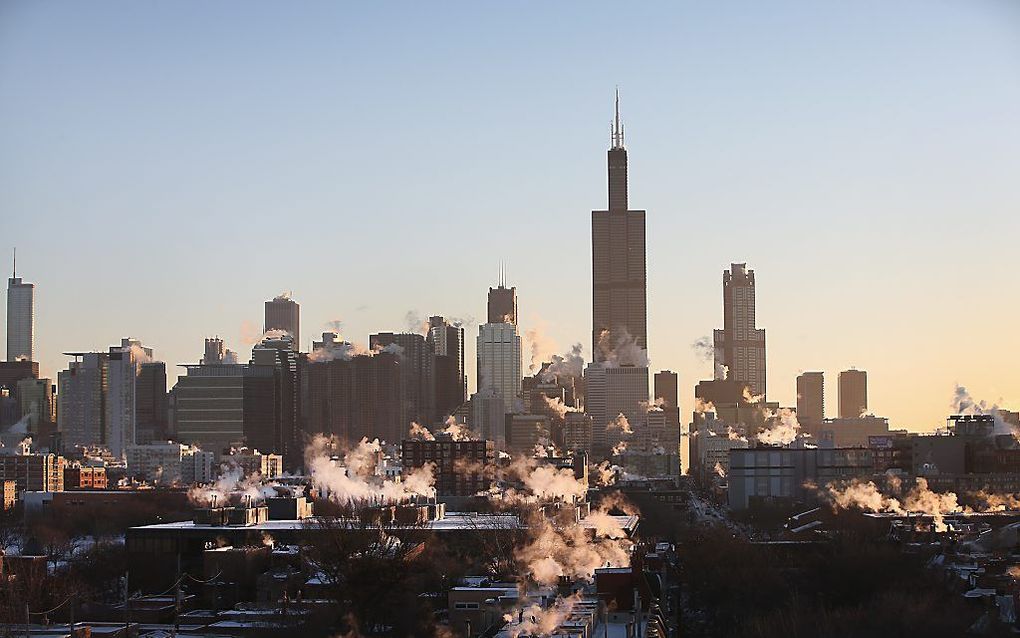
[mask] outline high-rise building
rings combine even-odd
[[[612,127],[611,146],[608,152],[608,210],[592,211],[593,321],[592,342],[595,362],[610,358],[612,350],[630,342],[642,351],[647,348],[645,210],[628,210],[627,179],[627,152],[624,145],[624,134],[619,112],[619,96],[617,92],[615,120]]]
[[[34,347],[34,284],[23,282],[21,278],[16,276],[16,257],[15,260],[15,271],[8,280],[7,319],[7,361],[11,362],[20,360],[35,361]]]
[[[137,400],[138,380],[143,364],[152,362],[152,349],[143,347],[139,341],[125,337],[119,346],[110,347],[108,355],[108,374],[106,406],[106,433],[104,443],[115,458],[123,457],[126,447],[135,443],[136,431],[138,425]],[[149,394],[146,410],[153,411],[155,398]],[[156,372],[151,370],[150,375]]]
[[[514,324],[510,323],[488,323],[479,326],[479,333],[477,339],[477,382],[479,390],[491,388],[502,398],[506,412],[520,411],[522,389],[521,354],[521,339]]]
[[[505,438],[507,446],[514,451],[529,454],[535,451],[537,447],[551,445],[551,434],[549,420],[546,415],[522,414],[507,414],[505,418]]]
[[[106,444],[108,411],[106,406],[109,368],[109,354],[100,352],[68,352],[64,355],[75,357],[66,370],[58,372],[58,426],[65,450],[80,446],[93,446]]]
[[[490,387],[481,389],[472,395],[470,401],[470,414],[469,421],[471,428],[484,439],[493,441],[501,448],[505,443],[505,417],[508,412],[502,397],[498,394],[494,388]]]
[[[723,272],[724,327],[714,331],[715,364],[717,369],[727,370],[725,378],[748,384],[752,394],[765,396],[766,390],[766,351],[765,330],[756,328],[755,309],[755,275],[753,270],[748,270],[745,263],[731,264],[731,269]]]
[[[48,447],[51,443],[51,437],[56,428],[55,418],[56,411],[54,387],[51,380],[47,378],[38,379],[34,378],[28,378],[18,381],[18,394],[21,414],[28,419],[27,424],[28,431],[33,437],[33,445]]]
[[[867,375],[865,371],[850,369],[839,373],[838,382],[838,415],[840,419],[855,418],[867,413],[868,408],[867,385]]]
[[[23,417],[19,395],[19,385],[21,381],[29,379],[39,379],[39,366],[38,362],[23,360],[16,361],[0,361],[0,430],[4,430],[13,425]]]
[[[173,390],[174,400],[174,429],[178,440],[182,443],[196,445],[206,451],[220,454],[232,447],[267,442],[266,451],[277,440],[279,415],[278,380],[280,373],[275,365],[228,364],[186,365],[186,375],[179,378]]]
[[[598,454],[604,453],[623,439],[624,429],[617,424],[619,415],[624,415],[630,428],[640,427],[645,417],[649,395],[648,388],[648,368],[625,366],[611,366],[601,363],[592,363],[587,366],[584,373],[586,391],[585,412],[592,417],[592,439],[594,451]]]
[[[343,442],[354,444],[363,437],[395,443],[406,437],[409,427],[401,407],[402,360],[393,352],[381,351],[372,356],[363,354],[345,357],[309,359],[302,374],[302,395],[305,399],[305,408],[302,413],[305,433],[334,435]]]
[[[405,427],[409,427],[411,421],[426,423],[431,419],[432,412],[431,403],[431,394],[432,354],[424,336],[416,333],[401,333],[384,332],[369,335],[369,348],[374,351],[389,351],[397,355],[400,361],[401,379],[401,402],[404,412],[402,419]]]
[[[678,408],[678,377],[677,373],[667,370],[663,370],[654,374],[654,399],[659,406],[665,408]]]
[[[824,377],[823,372],[815,371],[813,372],[805,372],[799,375],[796,380],[797,396],[797,417],[802,427],[810,427],[821,424],[825,417],[824,412]]]
[[[135,443],[144,445],[152,442],[168,440],[171,436],[169,424],[169,407],[167,389],[166,367],[164,362],[158,361],[142,362],[136,379],[135,414]]]
[[[489,288],[487,303],[487,323],[493,324],[500,323],[507,323],[517,325],[518,312],[517,308],[516,287],[505,287],[505,275],[501,268],[500,275],[500,280],[497,288]]]
[[[678,374],[668,370],[663,370],[654,375],[653,399],[657,408],[662,410],[662,418],[664,433],[660,440],[664,447],[668,447],[665,443],[676,440],[678,447],[680,432],[680,412],[678,390]],[[669,448],[670,453],[676,452],[674,448]]]
[[[591,416],[582,412],[566,412],[562,438],[564,449],[572,452],[588,451],[592,449],[593,420]]]
[[[295,351],[300,350],[300,311],[299,304],[292,299],[289,294],[283,294],[265,302],[265,317],[264,330],[267,332],[271,330],[283,330],[293,338],[293,347]]]
[[[296,350],[292,337],[285,335],[281,337],[268,337],[253,348],[251,363],[252,367],[267,367],[274,370],[272,394],[275,409],[271,426],[249,431],[246,435],[246,442],[249,446],[283,455],[287,467],[294,467],[301,462],[298,433],[301,422],[301,385],[300,378],[303,367],[300,363],[301,356]]]
[[[432,353],[432,383],[431,394],[433,398],[433,410],[432,421],[442,421],[446,416],[451,414],[465,402],[467,397],[467,386],[465,370],[465,347],[463,327],[449,323],[441,316],[432,316],[429,320],[429,330],[426,338]]]

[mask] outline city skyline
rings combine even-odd
[[[138,338],[168,364],[171,385],[180,364],[199,361],[204,338],[219,334],[246,362],[253,338],[262,332],[261,304],[287,289],[302,306],[303,333],[316,335],[340,317],[346,338],[365,345],[371,332],[406,330],[406,312],[462,318],[469,335],[485,317],[485,290],[495,282],[496,258],[509,262],[509,282],[519,289],[525,372],[529,362],[529,331],[540,326],[562,353],[577,341],[588,346],[590,294],[587,214],[604,199],[605,170],[601,163],[613,87],[620,83],[626,107],[632,170],[631,198],[648,210],[648,316],[653,368],[679,372],[683,414],[691,412],[693,385],[713,371],[689,346],[720,324],[719,274],[732,263],[746,262],[758,274],[758,325],[768,329],[769,398],[795,405],[795,377],[803,370],[822,370],[834,381],[838,372],[853,367],[869,372],[869,407],[899,427],[927,429],[943,424],[957,382],[984,399],[1017,408],[1017,377],[1008,364],[1020,345],[1009,328],[961,305],[963,299],[999,296],[1010,287],[1007,241],[1016,231],[1017,187],[1006,180],[1016,172],[1019,126],[987,103],[1014,104],[1020,92],[1005,63],[968,78],[976,61],[991,62],[1004,44],[987,14],[939,8],[921,18],[915,43],[938,60],[897,59],[893,64],[909,86],[901,92],[882,84],[879,53],[860,61],[886,92],[875,107],[854,101],[857,115],[828,103],[824,113],[800,103],[805,121],[769,110],[791,105],[797,86],[782,84],[773,102],[757,87],[762,112],[741,113],[731,107],[717,120],[706,114],[724,101],[708,90],[714,79],[686,66],[674,79],[692,83],[689,91],[670,90],[626,69],[642,58],[634,54],[595,73],[599,60],[574,65],[591,72],[559,102],[530,103],[522,93],[500,115],[525,112],[527,128],[541,127],[544,153],[537,157],[515,140],[522,123],[502,117],[487,139],[501,151],[484,163],[470,140],[481,120],[467,116],[462,128],[445,121],[440,163],[456,167],[457,178],[426,185],[399,162],[396,177],[381,162],[385,151],[409,150],[414,165],[420,138],[399,129],[372,141],[354,132],[367,162],[338,186],[335,172],[314,168],[344,147],[292,146],[301,134],[285,122],[267,134],[285,159],[302,147],[316,160],[287,167],[274,190],[241,178],[277,166],[262,154],[243,171],[221,170],[215,184],[182,164],[191,154],[126,109],[72,86],[73,96],[96,111],[47,102],[47,116],[60,124],[39,148],[66,153],[43,158],[39,149],[25,149],[26,99],[57,93],[46,81],[27,79],[42,68],[13,54],[30,50],[21,34],[1,46],[0,85],[0,138],[0,188],[9,194],[6,216],[26,220],[4,236],[22,252],[18,274],[36,287],[36,347],[45,377],[67,367],[62,351],[101,350],[125,336]],[[400,179],[448,229],[447,243],[463,236],[464,251],[447,244],[435,269],[423,274],[430,216],[382,190]],[[961,61],[937,52],[937,27],[954,17],[964,19],[961,30],[988,36]],[[943,76],[968,81],[999,99],[933,105],[922,99]],[[371,121],[369,138],[404,118],[429,119],[466,96],[445,96],[419,111],[390,111]],[[817,32],[872,33],[888,48],[893,28],[853,21],[841,32],[832,13],[814,9]],[[72,125],[115,115],[127,117],[125,138],[102,142]],[[800,89],[823,88],[815,103],[851,94],[862,82],[817,73]],[[250,146],[239,127],[210,140],[220,161],[240,158]],[[489,224],[499,223],[515,214],[503,247],[485,242],[481,255],[467,244]],[[981,254],[956,262],[962,218],[982,230]],[[301,78],[292,101],[272,101],[263,108],[305,105],[317,86]],[[210,230],[175,231],[174,215],[204,215]],[[448,211],[435,207],[467,177],[479,180]],[[166,142],[175,152],[145,168],[128,167],[130,156],[150,157]],[[725,56],[695,34],[691,38],[716,65],[748,60]],[[283,237],[272,221],[296,214],[304,233]],[[118,228],[125,232],[125,248],[89,246]],[[363,250],[391,254],[390,261],[362,271]],[[837,44],[836,68],[854,69],[853,48]],[[106,165],[71,169],[94,150],[105,151]],[[32,171],[55,176],[62,194],[48,194]],[[332,107],[364,88],[355,81],[326,101]],[[764,218],[771,226],[714,239],[720,228],[747,229]],[[1005,352],[965,345],[970,334],[980,334]],[[845,166],[829,156],[856,157],[852,177],[835,180]],[[684,51],[656,41],[643,56]],[[32,10],[11,11],[31,36]],[[240,257],[250,249],[274,257],[259,265]],[[329,219],[340,227],[331,243],[318,226]],[[167,176],[181,172],[185,188],[169,190]],[[751,193],[744,199],[728,192],[735,179]],[[220,50],[213,68],[229,69],[232,61]],[[753,82],[748,69],[735,71],[731,81]],[[984,3],[984,12],[1010,14],[1003,5]],[[141,209],[143,220],[125,229],[123,221]],[[825,403],[836,406],[835,383],[829,382]],[[330,140],[345,129],[339,119],[328,128]],[[186,116],[166,131],[186,131],[190,110]],[[223,23],[214,20],[201,34],[210,38]],[[365,122],[365,101],[351,115]],[[779,59],[749,65],[762,72]],[[414,286],[412,278],[427,277],[432,286]],[[320,189],[313,200],[303,197],[308,186]],[[131,131],[157,136],[130,141]],[[253,90],[242,77],[232,88]],[[465,358],[475,358],[470,337]],[[168,29],[184,28],[170,16]],[[67,51],[58,47],[45,64]],[[408,232],[392,233],[398,220]],[[684,17],[708,20],[695,10]],[[236,211],[219,218],[220,206]],[[12,98],[27,85],[27,98]]]

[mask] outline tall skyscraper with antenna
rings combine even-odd
[[[592,210],[593,296],[592,343],[595,362],[599,362],[609,358],[612,350],[632,340],[640,349],[647,350],[646,264],[645,211],[628,209],[628,157],[624,142],[624,128],[620,117],[619,94],[617,90],[614,119],[611,128],[611,146],[608,152],[608,210]]]
[[[487,303],[487,323],[502,323],[517,324],[517,300],[515,287],[506,287],[506,275],[505,266],[500,264],[498,288],[489,288]]]
[[[491,390],[503,400],[505,413],[509,413],[518,408],[522,397],[521,339],[517,329],[517,308],[515,287],[506,287],[505,272],[501,264],[498,288],[489,288],[488,301],[488,322],[480,326],[476,344],[477,368],[477,384],[479,391]]]
[[[34,349],[34,284],[25,282],[16,274],[16,250],[14,256],[14,268],[11,276],[8,281],[7,316],[7,361],[11,362],[22,360],[33,361],[35,356]]]

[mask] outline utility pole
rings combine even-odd
[[[125,609],[125,634],[126,636],[130,634],[130,623],[129,600],[130,600],[129,593],[129,572],[125,572],[125,591],[124,595]]]

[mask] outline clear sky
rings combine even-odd
[[[982,398],[1020,409],[1016,250],[1020,196],[1020,3],[1010,0],[916,0],[612,3],[178,2],[9,0],[0,4],[0,236],[4,250],[18,246],[20,275],[37,284],[37,351],[47,376],[66,366],[65,350],[104,349],[126,336],[138,337],[171,365],[200,359],[203,338],[217,334],[247,358],[245,338],[261,331],[263,300],[288,289],[302,305],[303,347],[334,318],[349,339],[364,343],[370,331],[404,329],[408,311],[466,318],[469,344],[502,259],[518,292],[523,330],[538,328],[562,350],[577,340],[590,346],[590,209],[605,207],[607,150],[613,88],[620,85],[630,160],[630,206],[648,210],[649,340],[653,368],[679,371],[687,413],[695,381],[712,375],[690,344],[721,324],[721,272],[732,262],[747,262],[758,274],[758,325],[767,328],[769,398],[793,405],[798,371],[825,370],[829,413],[836,412],[835,373],[852,365],[868,371],[871,409],[901,427],[927,430],[944,422],[956,382]]]

